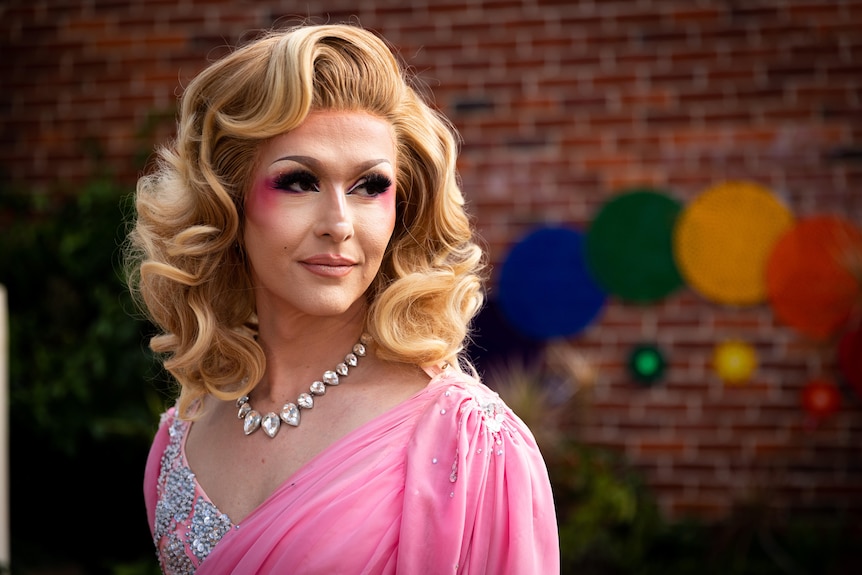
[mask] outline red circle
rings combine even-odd
[[[817,419],[823,419],[833,414],[839,409],[841,401],[840,394],[835,384],[827,379],[821,378],[816,378],[811,380],[806,384],[801,393],[801,402],[803,407],[807,413]]]

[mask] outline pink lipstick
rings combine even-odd
[[[332,254],[318,254],[302,260],[299,262],[310,272],[323,277],[327,277],[336,278],[343,277],[350,273],[356,264],[354,260],[346,257]]]

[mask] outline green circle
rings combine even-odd
[[[673,242],[674,227],[683,205],[660,191],[646,188],[623,191],[606,203],[592,220],[585,238],[585,260],[590,271],[598,282],[607,292],[627,301],[638,303],[648,303],[665,297],[684,284],[674,257]]]
[[[658,381],[664,374],[666,366],[666,361],[664,355],[656,345],[650,344],[642,344],[634,347],[630,353],[628,364],[631,375],[639,382],[646,385],[650,385]]]
[[[660,364],[659,357],[654,353],[649,351],[645,351],[639,354],[638,354],[635,360],[635,371],[645,377],[652,377],[658,371]]]

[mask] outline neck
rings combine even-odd
[[[271,401],[278,403],[307,391],[310,383],[320,378],[324,371],[333,369],[359,340],[362,331],[365,313],[365,306],[342,315],[326,318],[278,318],[271,316],[259,325],[258,340],[266,356],[267,364],[265,375],[252,392],[257,401]]]
[[[282,422],[293,427],[300,425],[302,411],[313,409],[315,402],[314,398],[324,395],[327,387],[340,386],[342,378],[347,377],[359,364],[360,358],[366,358],[371,340],[363,334],[349,352],[336,361],[332,368],[324,371],[315,381],[308,386],[306,391],[297,395],[295,402],[289,401],[283,403],[278,411],[266,409],[259,411],[251,404],[249,393],[239,398],[236,403],[239,418],[243,419],[243,431],[247,436],[259,429],[263,429],[265,434],[271,438],[275,437],[281,427]],[[268,380],[270,395],[265,401],[272,404],[276,398],[275,393],[280,393],[287,385],[276,387],[277,378],[273,377]]]

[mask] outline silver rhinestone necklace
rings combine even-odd
[[[363,333],[359,342],[354,345],[351,352],[346,355],[343,362],[339,363],[333,370],[324,372],[321,380],[315,381],[311,384],[309,392],[300,394],[295,403],[289,402],[282,407],[280,414],[273,412],[262,415],[251,406],[248,394],[237,399],[236,404],[238,408],[238,418],[243,420],[243,427],[245,435],[250,435],[260,428],[272,439],[279,431],[282,422],[288,425],[296,427],[300,422],[300,410],[308,410],[314,407],[314,397],[323,395],[326,391],[327,386],[337,386],[340,382],[340,378],[348,375],[350,368],[355,368],[358,364],[358,358],[366,355],[367,347],[371,341],[370,335]]]

